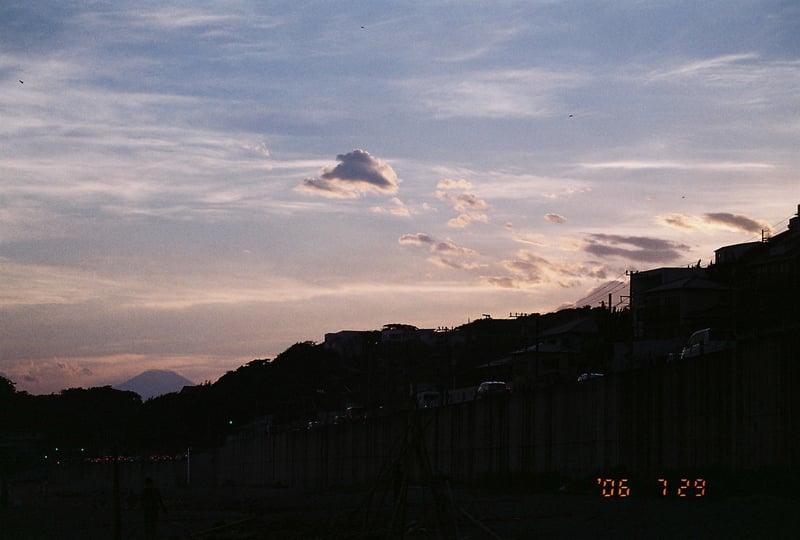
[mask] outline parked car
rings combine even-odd
[[[476,394],[476,399],[480,399],[490,395],[503,394],[510,394],[512,390],[511,386],[505,382],[501,381],[486,381],[479,384]]]
[[[349,421],[356,421],[365,420],[367,417],[367,411],[365,407],[359,406],[350,406],[346,408],[346,416]]]
[[[683,348],[681,352],[681,359],[695,357],[710,353],[733,348],[735,344],[732,333],[726,330],[715,328],[706,328],[692,333],[687,343]]]
[[[441,395],[438,391],[432,390],[425,390],[417,393],[417,408],[421,409],[428,408],[437,407],[441,405]]]
[[[595,372],[587,372],[580,374],[577,379],[577,382],[581,382],[589,380],[603,377],[604,375],[603,373]]]

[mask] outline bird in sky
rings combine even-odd
[[[21,80],[19,80],[20,85],[21,84],[23,84],[25,83]]]

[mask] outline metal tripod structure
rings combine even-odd
[[[398,454],[388,466],[384,466],[376,484],[368,496],[367,509],[361,534],[366,535],[370,514],[371,506],[377,492],[383,487],[378,508],[383,506],[390,485],[393,497],[391,516],[386,532],[385,540],[402,540],[415,528],[406,523],[408,505],[408,490],[413,471],[418,471],[420,482],[431,491],[437,538],[444,540],[457,540],[458,534],[456,511],[449,482],[444,478],[434,472],[427,450],[424,434],[427,423],[423,425],[420,413],[415,409],[408,415],[408,423],[398,448]]]

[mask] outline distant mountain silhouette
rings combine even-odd
[[[116,386],[120,390],[132,391],[140,395],[144,400],[173,392],[178,392],[185,386],[194,386],[195,383],[172,371],[164,370],[148,370]]]

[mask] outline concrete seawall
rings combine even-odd
[[[799,337],[788,333],[769,338],[740,342],[736,350],[608,375],[602,378],[534,389],[530,392],[375,418],[343,425],[329,425],[307,430],[243,434],[220,449],[216,475],[219,481],[243,485],[279,485],[312,489],[365,484],[387,477],[393,462],[420,463],[417,448],[423,448],[433,470],[459,481],[476,481],[491,477],[507,478],[516,475],[592,475],[601,471],[624,470],[632,474],[652,475],[667,470],[704,470],[751,471],[798,468],[800,455],[800,394],[794,389],[800,379]]]

